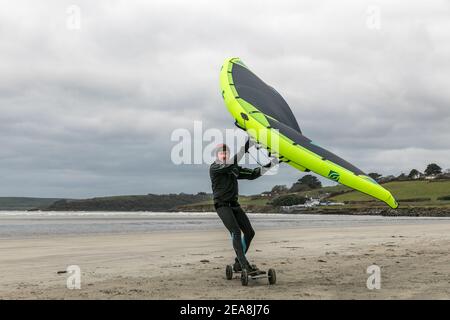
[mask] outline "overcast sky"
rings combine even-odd
[[[170,156],[174,143],[170,139],[172,131],[183,127],[193,132],[193,121],[203,121],[203,128],[233,129],[233,121],[222,101],[218,80],[220,67],[226,57],[239,56],[257,74],[281,93],[290,105],[305,135],[367,172],[397,175],[415,168],[422,171],[429,162],[437,162],[443,169],[450,168],[450,1],[261,1],[168,1],[20,1],[0,1],[0,196],[85,197],[105,195],[211,191],[207,165],[173,165]],[[278,174],[239,184],[243,194],[267,191],[275,184],[291,184],[303,174],[283,164]],[[77,25],[77,7],[81,20]]]

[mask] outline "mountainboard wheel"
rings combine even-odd
[[[247,286],[248,284],[249,279],[248,278],[248,273],[246,269],[243,269],[241,272],[241,283],[243,286]]]
[[[226,279],[228,280],[232,280],[233,276],[233,267],[231,265],[227,265],[226,268]]]
[[[272,269],[272,268],[268,270],[268,280],[270,285],[272,285],[276,283],[276,274],[275,269]]]

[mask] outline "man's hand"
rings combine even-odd
[[[265,168],[270,168],[277,165],[278,163],[279,165],[279,161],[278,158],[274,157],[273,157],[269,163],[263,166]]]

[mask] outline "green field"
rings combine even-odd
[[[434,181],[399,181],[391,182],[381,185],[385,188],[390,191],[399,203],[400,205],[407,204],[416,206],[425,205],[450,205],[450,201],[437,200],[438,197],[446,196],[450,196],[450,180],[438,180]],[[356,191],[352,191],[347,193],[330,198],[330,200],[341,202],[348,201],[354,201],[361,202],[359,201],[372,202],[376,200],[362,193]],[[428,199],[421,199],[422,198],[430,198]],[[379,204],[383,204],[380,201]]]
[[[318,189],[309,190],[307,191],[297,192],[298,195],[316,198],[317,197],[321,197],[328,193],[329,194],[339,192],[344,192],[351,191],[351,189],[343,185],[337,184],[339,185],[323,187]]]
[[[439,206],[450,207],[450,200],[437,200],[438,197],[446,196],[450,196],[450,180],[437,180],[435,181],[397,181],[383,184],[383,187],[390,191],[401,205],[413,206],[417,207],[422,206],[430,206],[434,207]],[[344,207],[385,207],[384,203],[362,193],[357,191],[353,191],[347,187],[340,184],[335,186],[325,187],[317,189],[299,192],[297,194],[302,196],[315,197],[323,197],[327,194],[339,192],[345,192],[341,194],[326,199],[337,202],[344,202],[349,203]],[[239,196],[239,202],[243,205],[248,205],[263,206],[268,204],[271,199],[267,197],[255,196]],[[188,204],[187,207],[194,207],[200,205],[212,205],[212,200]]]

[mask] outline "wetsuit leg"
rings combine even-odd
[[[239,262],[242,268],[248,268],[249,264],[245,256],[245,251],[243,247],[243,243],[241,235],[241,231],[238,223],[235,217],[233,210],[229,207],[219,207],[216,211],[223,222],[225,226],[229,231],[232,237],[233,247],[236,253]]]
[[[255,232],[251,225],[250,221],[249,221],[248,217],[241,207],[237,207],[233,207],[232,209],[234,213],[235,217],[240,229],[243,233],[243,239],[244,251],[246,254],[250,246],[250,244],[255,235]]]

